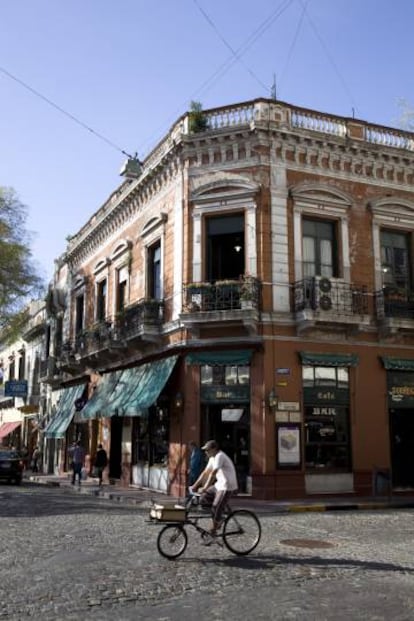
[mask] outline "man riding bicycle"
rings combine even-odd
[[[208,458],[208,462],[206,467],[195,482],[190,488],[190,491],[197,491],[201,492],[201,505],[204,507],[211,507],[213,524],[212,528],[210,532],[214,536],[221,525],[223,512],[229,498],[238,488],[236,471],[233,462],[224,452],[219,449],[218,443],[214,440],[209,440],[202,448],[206,453]]]

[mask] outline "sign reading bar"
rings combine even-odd
[[[27,395],[28,385],[27,380],[10,380],[5,382],[5,386],[4,393],[6,397],[26,397]]]

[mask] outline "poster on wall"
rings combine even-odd
[[[278,459],[278,466],[299,466],[301,462],[300,453],[300,431],[299,426],[278,426],[277,431]]]

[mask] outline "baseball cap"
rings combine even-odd
[[[209,440],[201,447],[203,451],[204,450],[209,450],[218,449],[218,443],[214,440]]]

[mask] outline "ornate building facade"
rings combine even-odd
[[[414,226],[414,135],[405,132],[296,107],[272,100],[261,99],[204,112],[203,124],[195,132],[188,114],[180,118],[144,162],[129,161],[123,183],[69,241],[65,253],[58,259],[54,283],[49,296],[48,341],[41,374],[55,411],[45,431],[54,468],[64,469],[67,442],[80,438],[91,456],[101,442],[110,455],[109,478],[182,495],[186,491],[187,443],[215,437],[236,463],[241,490],[260,498],[280,498],[325,493],[378,493],[378,473],[397,490],[414,486],[410,447],[414,439],[414,303],[412,237]]]

